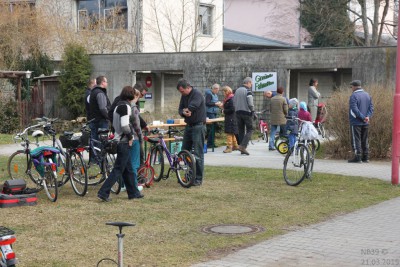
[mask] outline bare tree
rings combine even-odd
[[[375,46],[380,45],[385,30],[388,35],[395,36],[395,32],[394,32],[397,27],[397,21],[394,20],[397,16],[398,10],[396,10],[395,0],[349,0],[349,6],[348,10],[354,17],[354,21],[355,25],[360,19],[362,23],[363,39],[358,41],[366,46]],[[387,17],[390,10],[393,15],[392,19]],[[372,9],[372,15],[370,15],[369,9]]]
[[[173,3],[168,1],[152,0],[150,5],[151,9],[151,13],[150,16],[144,18],[144,24],[146,28],[154,37],[155,41],[159,42],[162,48],[163,52],[167,52],[172,51],[176,52],[187,51],[198,51],[197,42],[199,38],[201,27],[201,15],[198,10],[199,10],[200,0],[180,0]],[[218,36],[222,36],[220,31],[218,32],[214,32],[213,36],[202,49],[206,49]],[[222,11],[218,14],[214,14],[212,24],[222,18]],[[209,4],[210,6],[214,3],[210,0]]]

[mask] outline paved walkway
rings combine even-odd
[[[345,215],[336,217],[330,220],[276,237],[239,251],[217,260],[197,264],[193,267],[241,267],[274,266],[385,266],[400,266],[400,197]],[[251,156],[239,155],[239,151],[229,154],[222,154],[223,148],[218,148],[213,152],[208,152],[205,157],[206,165],[244,166],[282,169],[283,156],[276,152],[267,151],[267,144],[255,141],[253,145],[249,145],[248,150]],[[381,179],[387,181],[391,181],[391,162],[372,162],[368,164],[349,164],[345,161],[315,160],[315,171],[320,172],[340,174],[351,176],[361,176]]]

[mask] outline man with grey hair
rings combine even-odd
[[[350,97],[349,104],[349,116],[351,132],[351,140],[352,148],[354,152],[354,158],[347,161],[350,163],[362,163],[360,162],[369,163],[368,131],[370,118],[372,116],[374,109],[371,96],[361,88],[361,80],[355,80],[350,83],[353,92]]]
[[[246,149],[252,135],[253,131],[253,123],[254,107],[252,89],[252,77],[246,77],[243,81],[243,86],[238,88],[235,93],[234,98],[234,104],[237,122],[239,134],[239,138],[238,142],[239,146],[238,150],[243,154],[249,155],[249,153]]]

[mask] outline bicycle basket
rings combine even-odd
[[[106,143],[105,148],[106,152],[109,154],[115,154],[117,153],[117,149],[119,141],[114,139],[113,139],[111,140],[110,140]]]
[[[82,146],[87,146],[89,142],[89,140],[90,134],[86,132],[83,132],[82,135],[70,136],[66,136],[64,135],[60,136],[60,141],[63,147],[66,148],[76,148]]]

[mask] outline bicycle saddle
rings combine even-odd
[[[157,138],[152,138],[145,136],[144,135],[144,140],[154,144],[157,143],[159,143],[160,139],[156,137]]]
[[[39,130],[35,130],[32,134],[33,137],[42,137],[44,135],[43,131]]]
[[[98,135],[99,134],[107,133],[108,135],[109,129],[105,128],[99,128],[97,131]]]

